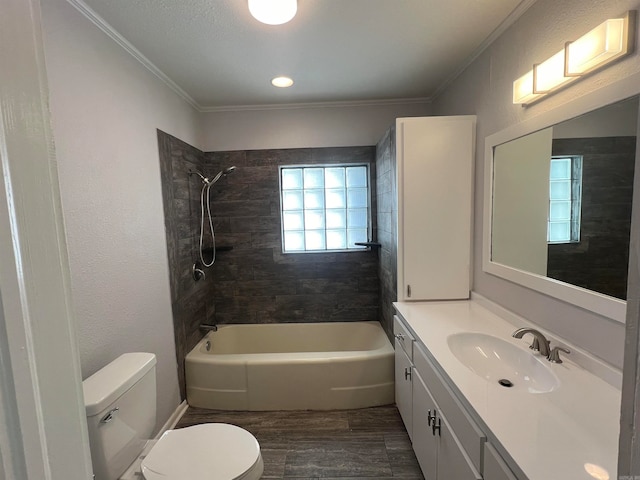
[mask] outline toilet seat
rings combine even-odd
[[[219,480],[258,480],[263,472],[263,463],[258,442],[252,434],[243,429],[233,425],[217,423],[194,426],[165,432],[141,463],[142,471],[145,480],[181,480],[188,479]]]

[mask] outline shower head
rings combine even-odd
[[[214,184],[222,177],[228,175],[233,172],[236,168],[236,166],[232,166],[222,170],[209,182],[204,181],[210,186]]]

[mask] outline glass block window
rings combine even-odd
[[[572,243],[580,241],[580,222],[582,179],[582,156],[564,156],[562,157],[552,157],[550,167],[549,207],[548,220],[548,234],[547,239],[549,243]]]
[[[283,249],[284,253],[329,251],[360,250],[368,248],[354,244],[358,242],[367,242],[370,230],[369,173],[367,165],[325,166],[280,166],[281,206]]]

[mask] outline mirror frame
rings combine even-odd
[[[624,99],[640,94],[640,74],[636,74],[589,93],[583,96],[493,134],[485,137],[483,228],[483,271],[509,281],[619,322],[625,323],[627,302],[622,300],[553,279],[491,261],[491,250],[493,203],[493,160],[495,147],[523,136],[568,120]],[[640,152],[636,150],[636,166],[640,157]],[[636,176],[640,174],[636,167]],[[640,131],[640,122],[637,129]]]

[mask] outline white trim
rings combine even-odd
[[[505,320],[517,328],[526,327],[531,327],[535,328],[544,334],[546,338],[550,340],[553,346],[559,345],[569,349],[571,352],[567,358],[579,365],[586,370],[600,378],[615,388],[621,389],[622,385],[622,371],[600,359],[583,349],[572,344],[548,331],[541,328],[525,318],[520,316],[496,303],[477,293],[472,291],[471,294],[471,300],[482,306],[496,315]]]
[[[163,433],[174,428],[182,417],[186,412],[189,406],[186,400],[183,400],[177,407],[169,418],[165,423],[158,431],[153,440],[157,440],[161,437]]]
[[[7,347],[2,356],[10,361],[1,366],[3,408],[14,414],[13,420],[20,430],[7,432],[14,471],[27,480],[88,479],[92,474],[87,427],[82,391],[80,364],[70,292],[70,279],[57,172],[48,106],[48,91],[42,41],[40,0],[5,0],[0,21],[0,126],[0,290],[2,296],[0,320]],[[6,463],[2,469],[9,474]]]
[[[637,73],[541,114],[486,137],[485,142],[485,161],[483,231],[483,271],[601,315],[622,323],[626,321],[626,302],[618,299],[552,279],[496,263],[491,261],[491,242],[493,171],[493,148],[508,141],[570,119],[596,109],[630,97],[640,93],[640,73]]]
[[[85,3],[81,0],[66,0],[90,21],[125,50],[148,70],[196,110],[201,111],[201,106],[184,90],[163,72],[99,15]]]
[[[273,110],[301,109],[316,108],[335,108],[398,105],[427,104],[431,104],[431,97],[418,97],[414,98],[402,98],[373,100],[351,101],[317,102],[300,103],[278,104],[250,105],[221,106],[211,107],[200,107],[199,111],[205,113],[209,113],[233,111],[250,111]]]
[[[437,99],[480,55],[501,35],[519,19],[537,0],[523,0],[477,48],[453,73],[438,86],[430,98],[433,100]]]

